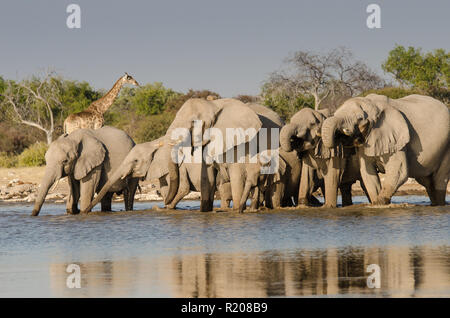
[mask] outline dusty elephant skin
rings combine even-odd
[[[127,155],[123,161],[100,191],[96,197],[87,209],[92,209],[110,190],[113,185],[120,180],[131,177],[140,179],[155,180],[159,183],[159,191],[163,199],[166,206],[171,209],[175,208],[176,204],[190,191],[188,177],[195,181],[200,180],[200,174],[201,164],[188,164],[182,163],[178,169],[169,169],[168,164],[171,160],[171,147],[164,136],[156,140],[136,145]],[[178,192],[174,198],[170,199],[169,193],[171,188],[175,188]],[[196,181],[194,191],[198,191],[200,187]],[[172,183],[176,183],[175,187]]]
[[[398,99],[392,99],[381,95],[371,94],[366,97],[351,98],[340,107],[333,116],[325,121],[322,127],[322,136],[325,147],[334,148],[339,143],[338,139],[341,134],[350,137],[358,148],[358,157],[360,164],[360,172],[372,204],[388,204],[396,191],[409,177],[414,178],[425,187],[432,205],[445,205],[445,195],[450,173],[450,115],[448,107],[437,100],[427,96],[417,95],[412,95]],[[383,172],[387,175],[382,183],[379,178],[378,172]]]
[[[300,164],[286,154],[289,160],[281,159],[281,170],[271,177],[260,174],[261,164],[240,163],[206,162],[191,162],[183,156],[174,164],[172,154],[177,152],[174,146],[182,144],[192,150],[195,142],[199,142],[206,147],[210,146],[209,140],[184,140],[174,140],[172,134],[178,128],[187,129],[193,137],[193,120],[202,120],[202,137],[207,128],[214,128],[218,130],[225,136],[229,128],[254,128],[257,132],[261,127],[279,129],[283,123],[277,114],[262,105],[254,104],[246,104],[234,99],[205,100],[201,99],[189,99],[180,109],[165,136],[155,141],[145,143],[135,146],[122,163],[111,179],[105,185],[88,209],[100,201],[112,184],[121,178],[128,176],[150,180],[158,180],[161,194],[167,207],[171,209],[175,208],[179,201],[191,191],[199,191],[201,195],[201,211],[211,211],[217,182],[223,199],[228,207],[231,200],[235,202],[234,207],[242,212],[251,190],[253,192],[252,207],[257,208],[260,201],[266,201],[266,205],[274,206],[271,201],[273,196],[276,208],[282,204],[287,205],[291,202],[292,192],[297,192],[300,173]],[[227,149],[228,144],[224,144],[223,153],[214,155],[223,157],[227,151],[235,151],[239,144]],[[250,142],[249,136],[242,142],[246,144]],[[267,189],[266,194],[259,192],[262,188]],[[227,194],[222,191],[226,187]],[[289,186],[284,186],[285,181]]]
[[[61,178],[67,176],[70,189],[66,204],[67,214],[79,214],[78,205],[79,200],[81,211],[88,212],[87,208],[90,204],[96,191],[105,183],[134,145],[133,140],[125,133],[118,129],[110,127],[104,127],[97,130],[79,129],[68,135],[63,135],[53,142],[46,153],[46,168],[32,212],[32,216],[38,216],[50,187]],[[139,181],[135,178],[128,178],[114,184],[107,196],[102,201],[102,211],[111,211],[111,200],[114,192],[124,192],[125,209],[129,210],[133,209],[134,196]]]
[[[125,175],[131,174],[140,178],[159,179],[160,191],[164,199],[165,205],[172,208],[192,189],[201,191],[201,211],[211,211],[215,187],[215,176],[213,167],[205,167],[203,163],[195,163],[191,165],[184,163],[182,159],[175,163],[172,156],[174,145],[184,144],[193,147],[194,140],[173,140],[171,135],[181,129],[187,129],[193,137],[193,123],[196,119],[202,122],[202,137],[205,130],[212,126],[221,112],[221,105],[229,100],[219,100],[211,101],[197,98],[193,98],[185,102],[178,112],[174,120],[167,130],[166,135],[157,140],[137,145],[124,161],[112,180],[116,180]],[[107,183],[93,203],[97,203],[111,185]],[[193,188],[187,178],[189,174],[194,181]]]
[[[330,207],[336,207],[337,203],[338,187],[341,191],[344,206],[352,204],[352,198],[351,190],[352,184],[361,179],[359,172],[359,165],[354,157],[353,147],[347,143],[340,149],[329,149],[324,146],[321,139],[321,128],[323,123],[329,114],[322,111],[318,111],[308,108],[304,108],[298,112],[293,116],[288,124],[283,127],[280,133],[280,141],[281,149],[287,152],[295,150],[299,153],[303,164],[298,197],[299,203],[303,205],[316,205],[317,201],[311,201],[312,193],[319,185],[319,179],[324,179],[325,193],[325,206]]]
[[[252,139],[247,141],[245,146],[246,152],[242,163],[237,162],[238,150],[239,145],[227,151],[231,151],[235,159],[233,163],[222,161],[216,164],[218,168],[220,177],[219,187],[220,195],[227,202],[222,207],[229,207],[231,201],[233,201],[233,208],[243,212],[246,207],[246,203],[251,193],[251,201],[250,210],[257,210],[263,202],[267,208],[277,208],[283,206],[292,206],[292,196],[296,202],[301,168],[301,164],[297,159],[295,155],[282,152],[278,155],[275,151],[274,156],[278,156],[278,168],[270,174],[265,174],[261,173],[263,166],[261,162],[255,163],[250,163],[248,149],[248,144],[255,142],[258,146],[257,152],[259,157],[264,151],[271,155],[271,149],[277,149],[279,144],[271,145],[271,135],[274,130],[279,130],[285,124],[276,113],[267,107],[254,103],[250,103],[240,107],[247,107],[238,111],[231,108],[224,108],[221,116],[226,116],[227,124],[218,122],[215,127],[231,126],[237,126],[230,120],[235,120],[236,114],[240,114],[239,116],[245,117],[247,121],[255,116],[252,114],[241,116],[252,111],[256,114],[261,124],[256,125],[256,120],[252,127],[259,127],[256,134]],[[261,138],[267,138],[267,144],[261,147]],[[266,165],[275,165],[273,158]],[[265,129],[266,134],[260,134],[261,129]],[[243,123],[244,127],[248,127],[250,123]]]

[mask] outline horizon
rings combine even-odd
[[[43,69],[51,68],[67,79],[87,82],[96,90],[108,90],[123,72],[129,72],[140,84],[162,82],[164,86],[177,91],[199,90],[206,89],[219,93],[223,97],[232,97],[240,94],[258,95],[263,81],[274,71],[280,69],[284,59],[295,51],[304,50],[323,53],[342,45],[352,51],[356,60],[362,61],[384,79],[393,80],[381,70],[381,65],[395,45],[420,47],[426,52],[439,48],[449,50],[448,32],[450,23],[446,16],[450,9],[450,2],[433,6],[416,0],[412,1],[403,0],[392,3],[384,1],[348,1],[345,6],[333,2],[305,0],[300,3],[286,0],[279,2],[249,0],[244,3],[233,0],[225,3],[202,0],[192,0],[188,2],[164,1],[141,2],[99,1],[92,3],[86,0],[75,1],[81,7],[81,29],[69,29],[66,25],[66,7],[74,1],[61,1],[56,4],[48,0],[32,3],[22,0],[4,4],[0,16],[0,34],[3,43],[0,58],[4,63],[0,72],[1,77],[20,80],[38,73]],[[381,6],[381,29],[369,29],[366,25],[366,6],[375,2]]]

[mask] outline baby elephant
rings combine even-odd
[[[61,136],[51,144],[45,156],[46,160],[46,168],[35,203],[32,213],[36,217],[40,211],[49,190],[54,183],[67,175],[70,190],[67,202],[67,214],[79,214],[78,205],[80,200],[80,209],[84,212],[90,212],[87,208],[93,199],[94,193],[100,190],[135,145],[132,139],[124,132],[115,128],[106,126],[97,130],[85,129],[79,129],[68,135],[66,134]],[[134,195],[138,184],[138,178],[129,177],[116,181],[102,201],[102,211],[111,211],[111,201],[113,193],[123,192],[126,210],[133,210]]]

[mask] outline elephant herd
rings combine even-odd
[[[46,154],[46,171],[37,196],[32,215],[38,215],[49,189],[60,178],[67,176],[70,190],[67,200],[67,213],[87,213],[100,201],[102,211],[111,211],[111,201],[114,193],[124,194],[125,210],[132,210],[135,193],[140,179],[154,180],[159,186],[159,191],[167,208],[174,209],[181,199],[191,191],[200,191],[200,211],[211,211],[216,193],[220,197],[222,209],[231,208],[244,212],[247,200],[251,199],[250,209],[257,210],[262,206],[273,208],[292,206],[322,205],[312,194],[320,187],[325,196],[325,207],[337,207],[338,189],[342,196],[342,205],[352,205],[351,185],[358,180],[372,205],[389,204],[394,193],[409,178],[414,178],[425,187],[432,205],[444,205],[450,170],[450,112],[446,105],[430,97],[419,95],[412,95],[398,99],[391,99],[385,96],[372,94],[365,97],[350,98],[332,114],[326,110],[300,109],[286,125],[274,111],[262,105],[231,99],[204,100],[195,98],[184,102],[164,136],[156,140],[136,145],[126,133],[118,129],[106,126],[96,130],[82,129],[61,136],[51,144]]]

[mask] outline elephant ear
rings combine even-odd
[[[408,144],[410,140],[409,127],[404,117],[399,111],[392,107],[387,107],[382,110],[373,126],[369,132],[364,145],[364,152],[367,157],[379,156],[400,151]]]
[[[281,177],[286,173],[287,166],[286,161],[282,158],[281,154],[278,158],[279,164],[278,169],[274,175],[273,181],[274,183],[277,182],[281,181]]]
[[[87,176],[92,170],[102,164],[105,158],[106,152],[103,144],[97,139],[95,137],[88,134],[85,134],[81,139],[78,149],[79,156],[75,164],[74,171],[74,176],[76,180],[80,180]]]
[[[154,152],[153,156],[147,175],[147,180],[151,180],[158,179],[168,174],[169,173],[168,164],[168,160],[171,160],[170,155],[170,148],[163,146],[163,147],[158,149]]]
[[[229,150],[238,145],[239,144],[235,144],[230,147],[227,147],[226,139],[227,133],[227,129],[240,129],[235,132],[239,132],[241,140],[244,142],[249,142],[253,136],[245,134],[245,131],[249,129],[254,129],[255,132],[258,132],[262,128],[262,123],[259,117],[252,109],[248,107],[244,104],[240,102],[231,102],[224,104],[222,110],[219,115],[215,123],[214,128],[218,129],[221,131],[223,138],[223,151],[224,153]]]

